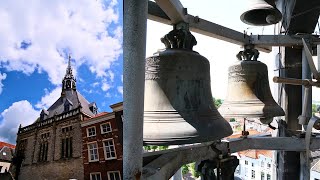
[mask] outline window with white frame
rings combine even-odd
[[[248,165],[248,161],[246,159],[245,161],[245,165]]]
[[[261,161],[261,167],[264,167],[264,161]]]
[[[116,159],[116,153],[113,139],[108,139],[103,141],[104,149],[105,158],[106,160],[111,159]]]
[[[97,136],[96,135],[96,130],[95,126],[91,127],[88,127],[87,130],[87,137]]]
[[[101,180],[101,173],[99,172],[93,172],[95,173],[90,173],[90,180]]]
[[[101,134],[108,133],[108,132],[112,132],[111,123],[110,122],[106,122],[108,123],[101,124]]]
[[[111,180],[121,180],[121,176],[119,171],[111,171],[113,172],[108,172],[108,179]]]
[[[98,149],[96,141],[95,143],[92,143],[88,144],[88,154],[89,162],[96,161],[98,161],[99,157],[98,156]]]

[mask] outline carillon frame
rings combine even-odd
[[[249,35],[236,31],[188,14],[186,8],[183,7],[179,0],[156,0],[156,2],[146,1],[136,1],[124,0],[124,36],[124,115],[123,120],[124,124],[123,133],[124,142],[123,146],[124,174],[124,179],[168,179],[173,176],[178,169],[184,164],[192,162],[210,160],[210,161],[229,162],[228,166],[235,168],[237,163],[231,158],[230,153],[251,149],[259,149],[285,151],[293,151],[300,152],[301,162],[300,179],[309,179],[310,173],[310,160],[309,151],[320,149],[320,137],[317,135],[311,136],[312,127],[319,124],[319,117],[314,115],[309,122],[310,116],[307,111],[311,110],[308,104],[308,97],[312,95],[306,89],[305,98],[302,108],[302,113],[299,119],[300,124],[305,127],[305,131],[293,131],[297,136],[285,137],[271,137],[268,135],[262,134],[255,136],[247,136],[243,138],[230,139],[226,141],[209,142],[193,145],[189,145],[167,150],[154,152],[142,153],[143,106],[144,79],[144,67],[146,31],[146,26],[147,14],[149,19],[157,21],[166,24],[177,24],[181,22],[188,23],[191,31],[239,45],[251,45],[260,51],[267,52],[271,52],[271,47],[276,46],[293,47],[299,47],[304,49],[302,57],[309,62],[303,65],[304,70],[310,68],[316,80],[289,79],[285,77],[275,78],[274,81],[279,83],[305,86],[308,89],[313,86],[320,87],[319,78],[319,73],[316,71],[315,66],[310,58],[310,48],[318,47],[318,55],[319,57],[320,45],[320,40],[318,36],[307,34],[285,35]],[[279,125],[279,130],[286,131],[285,127]],[[283,0],[279,0],[280,4],[286,2]],[[287,22],[288,18],[282,21]]]

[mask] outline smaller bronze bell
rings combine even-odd
[[[276,8],[274,0],[247,0],[248,3],[249,1],[248,8],[240,17],[241,21],[242,21],[247,24],[251,25],[260,26],[275,24],[279,22],[282,18],[282,15],[280,11]]]
[[[250,117],[255,118],[260,118],[260,121],[265,124],[269,124],[272,120],[273,117],[286,115],[283,110],[275,101],[272,96],[269,85],[268,76],[267,66],[263,63],[257,60],[259,53],[256,49],[249,49],[241,52],[237,56],[240,61],[233,65],[229,67],[228,88],[227,93],[227,97],[221,106],[218,110],[224,118],[235,118],[239,117],[246,118]]]

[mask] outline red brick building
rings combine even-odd
[[[84,177],[85,180],[121,180],[122,178],[122,135],[122,122],[123,106],[122,102],[110,106],[113,110],[113,112],[105,112],[98,114],[94,117],[81,122],[82,135],[83,141],[83,155]]]

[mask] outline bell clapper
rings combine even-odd
[[[248,133],[250,132],[246,131],[245,124],[246,118],[244,118],[243,123],[244,123],[243,126],[242,134],[241,138],[248,138],[246,137],[250,134]]]

